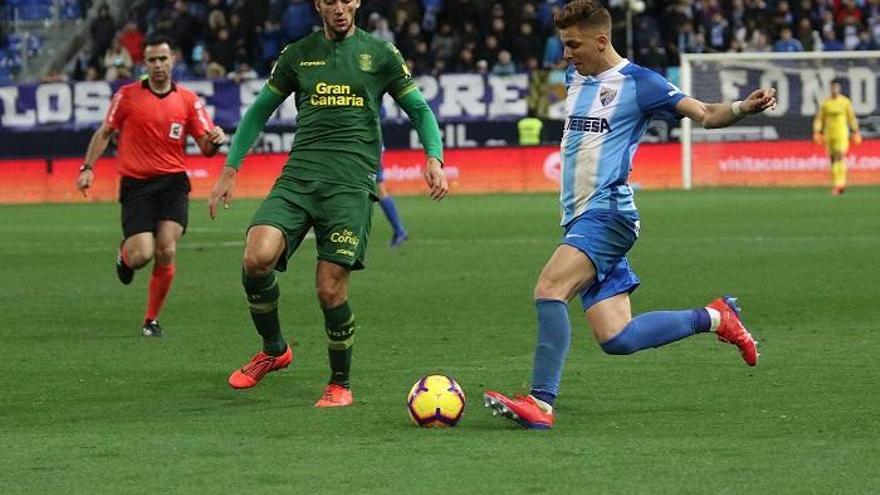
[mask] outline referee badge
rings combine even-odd
[[[180,140],[183,134],[183,126],[181,123],[173,122],[172,121],[169,132],[169,137],[176,140]]]
[[[359,57],[358,63],[361,70],[366,72],[372,70],[372,58],[370,54],[366,53],[362,53]]]

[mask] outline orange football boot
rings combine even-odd
[[[351,390],[341,385],[332,383],[325,388],[322,398],[316,402],[315,407],[321,408],[336,407],[345,407],[353,404],[353,396]]]
[[[291,364],[293,357],[291,348],[288,346],[285,352],[278,356],[274,356],[268,355],[261,351],[254,356],[250,361],[241,368],[233,372],[229,377],[228,382],[230,386],[236,389],[243,389],[255,386],[267,373],[285,368]]]

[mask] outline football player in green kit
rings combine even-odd
[[[353,402],[349,379],[355,320],[347,298],[350,271],[362,269],[369,233],[381,147],[379,112],[383,93],[389,93],[409,116],[427,154],[424,177],[434,201],[442,199],[449,189],[442,167],[442,146],[437,121],[414,82],[397,48],[357,28],[353,21],[361,0],[314,0],[323,21],[323,29],[287,46],[280,54],[268,80],[255,102],[246,112],[232,140],[226,164],[210,195],[209,212],[214,219],[219,203],[228,208],[238,167],[271,115],[291,93],[298,107],[297,130],[290,155],[275,185],[256,212],[248,229],[243,261],[243,283],[252,319],[264,346],[250,361],[230,375],[228,384],[237,389],[253,387],[269,372],[287,367],[292,361],[292,351],[282,336],[278,315],[279,291],[275,271],[286,271],[287,262],[311,227],[316,232],[317,248],[316,290],[325,320],[331,376],[317,407],[350,406]]]

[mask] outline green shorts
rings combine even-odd
[[[285,272],[290,257],[300,245],[310,228],[314,228],[317,243],[318,259],[328,261],[352,270],[363,270],[374,201],[371,192],[350,187],[313,181],[302,181],[283,177],[278,179],[270,192],[258,208],[251,221],[249,228],[258,225],[269,225],[280,229],[285,235],[287,246],[285,255],[280,258],[274,269]]]

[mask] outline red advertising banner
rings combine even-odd
[[[821,147],[806,141],[782,141],[754,143],[700,143],[694,145],[693,183],[697,186],[758,186],[827,185],[830,179],[828,162]],[[446,170],[451,193],[556,192],[559,186],[560,158],[558,146],[535,147],[464,148],[446,150]],[[117,200],[118,180],[112,158],[104,158],[96,165],[96,179],[86,198],[74,188],[80,161],[73,159],[0,161],[0,203],[80,202],[85,201],[113,201]],[[680,146],[676,144],[645,144],[636,153],[631,183],[641,189],[681,188]],[[421,173],[424,160],[423,152],[416,150],[388,150],[383,157],[386,185],[395,194],[423,194],[427,192]],[[260,198],[268,192],[287,158],[285,154],[257,154],[247,158],[236,180],[235,197]],[[880,141],[873,140],[851,148],[848,158],[850,184],[880,184]],[[194,198],[207,197],[223,164],[223,158],[189,157],[188,162]]]

